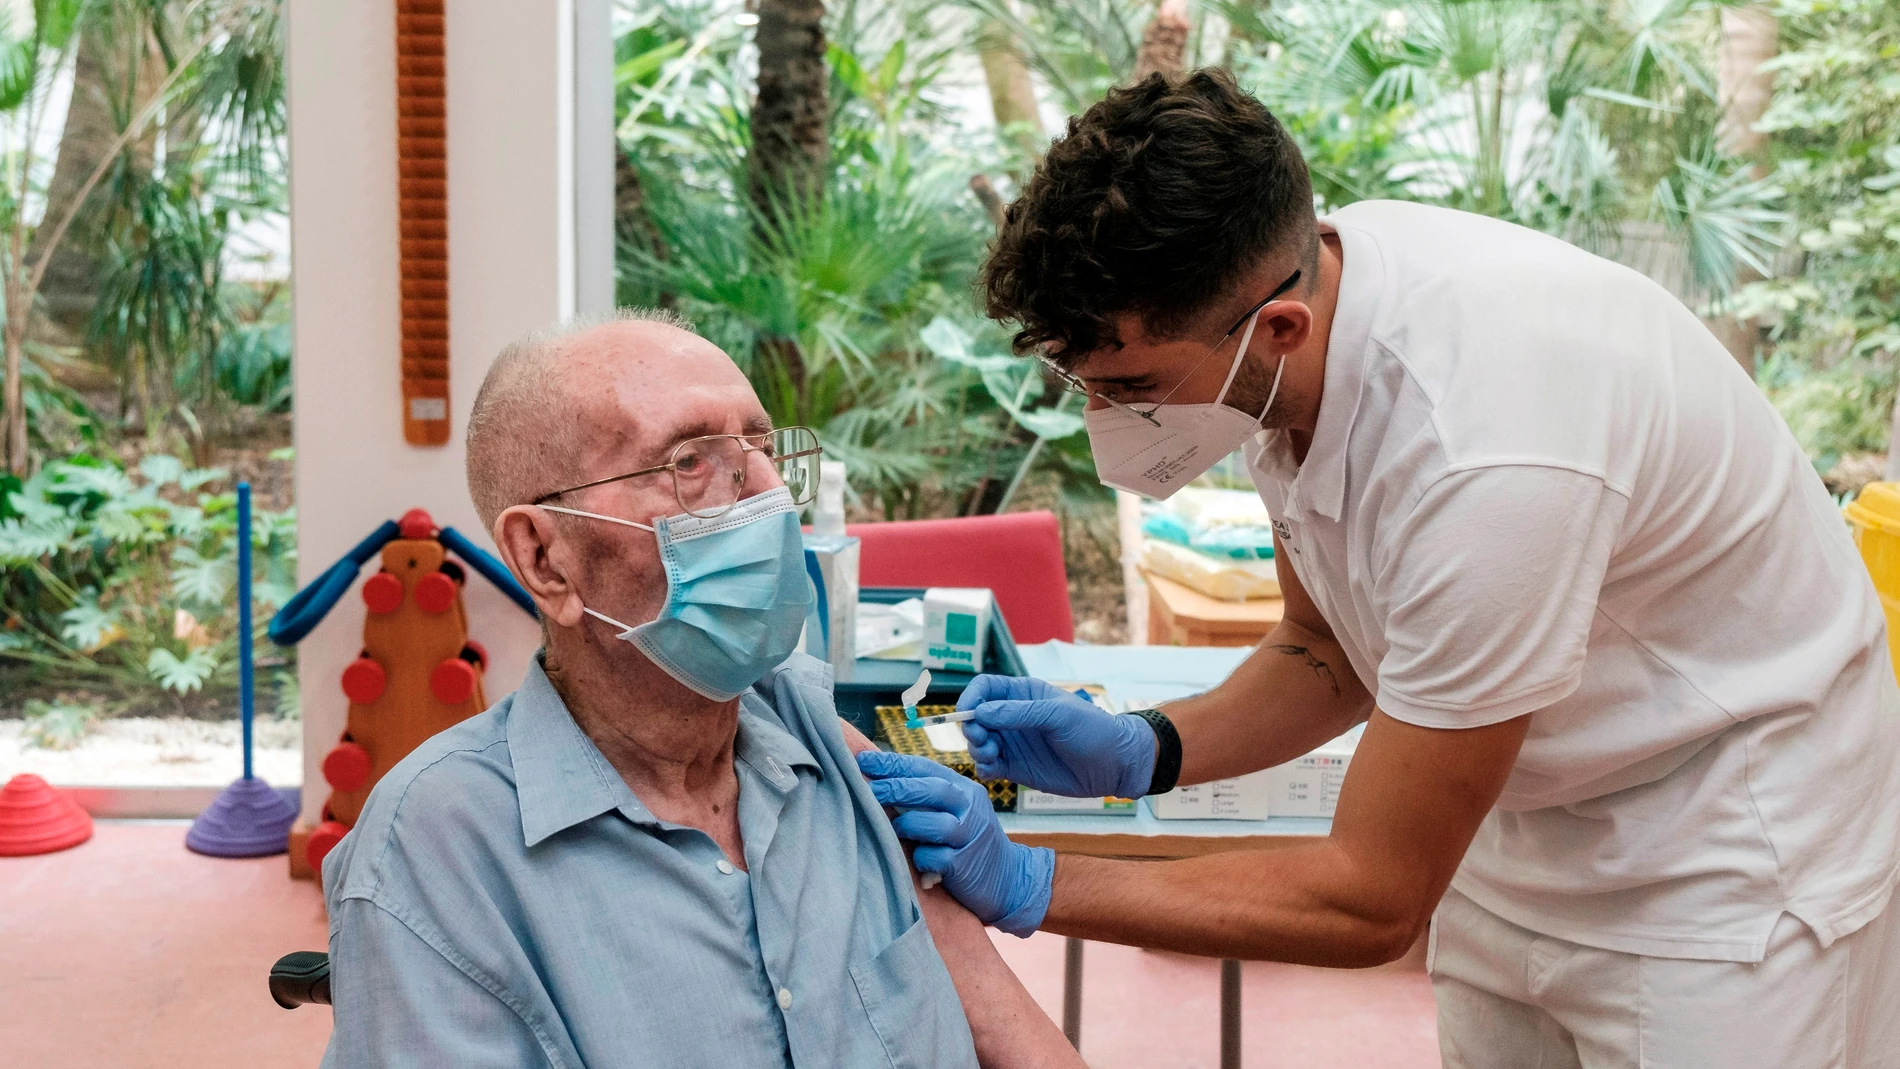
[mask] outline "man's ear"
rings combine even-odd
[[[501,557],[535,602],[544,621],[570,628],[579,625],[583,614],[581,598],[568,579],[564,569],[566,554],[556,553],[558,539],[552,514],[533,506],[519,505],[504,510],[496,519],[492,535]]]
[[[1268,342],[1272,352],[1280,354],[1291,353],[1306,343],[1313,327],[1313,312],[1307,305],[1294,300],[1282,300],[1270,305],[1263,313],[1257,327],[1250,349],[1262,349],[1261,342]]]

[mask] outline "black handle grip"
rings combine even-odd
[[[305,1004],[331,1004],[331,969],[329,956],[324,952],[300,951],[285,955],[272,966],[269,978],[269,990],[276,1003],[287,1010]]]

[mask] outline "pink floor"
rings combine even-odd
[[[263,980],[269,962],[290,949],[322,949],[326,929],[316,887],[287,880],[282,857],[233,862],[199,857],[182,848],[182,823],[100,822],[94,840],[73,850],[37,858],[0,858],[0,1066],[12,1069],[143,1069],[147,1067],[290,1067],[316,1065],[331,1027],[327,1008],[281,1011],[268,999]],[[1255,963],[1245,966],[1245,1064],[1250,1067],[1418,1069],[1438,1064],[1430,989],[1416,959],[1389,969],[1348,973]],[[1218,1065],[1218,966],[1204,960],[1091,943],[1087,950],[1082,1051],[1096,1069],[1185,1069]],[[1044,935],[1024,942],[1000,935],[997,945],[1046,1009],[1060,1017],[1063,941]]]

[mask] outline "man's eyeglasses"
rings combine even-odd
[[[1144,410],[1114,399],[1092,389],[1077,376],[1056,364],[1052,358],[1045,354],[1039,357],[1043,364],[1061,383],[1066,391],[1088,398],[1098,399],[1113,407],[1130,413],[1158,427],[1160,422],[1153,415],[1154,411],[1167,401],[1190,378],[1237,332],[1266,305],[1274,301],[1297,284],[1303,273],[1297,270],[1266,297],[1247,310],[1210,348],[1207,354],[1159,401],[1152,403]]]
[[[809,503],[816,494],[821,450],[815,432],[808,427],[796,426],[754,435],[712,435],[683,440],[674,449],[667,463],[554,491],[535,498],[530,504],[539,505],[559,496],[600,485],[666,472],[671,474],[677,502],[685,513],[700,518],[714,518],[730,510],[743,496],[749,452],[763,452],[770,458],[797,506]]]

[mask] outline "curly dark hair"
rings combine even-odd
[[[1297,246],[1306,260],[1316,246],[1317,228],[1310,179],[1297,145],[1273,115],[1222,69],[1209,68],[1171,77],[1155,74],[1130,87],[1115,89],[1067,126],[1012,205],[981,275],[988,316],[1022,323],[1013,340],[1018,353],[1046,347],[1058,360],[1122,343],[1111,317],[1134,312],[1147,330],[1166,336],[1229,296],[1242,274],[1268,252]]]

